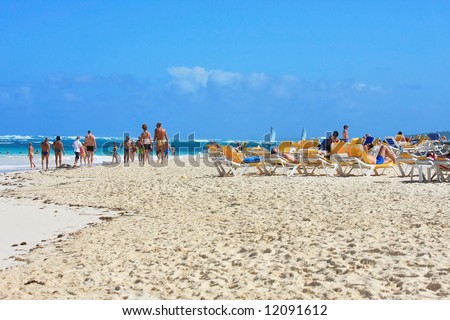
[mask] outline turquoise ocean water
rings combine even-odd
[[[40,150],[40,145],[44,140],[46,136],[2,135],[0,138],[0,172],[15,171],[20,171],[29,169],[28,152],[28,144],[31,142],[35,150]],[[123,154],[123,149],[120,148],[124,138],[120,137],[96,137],[97,147],[95,158],[98,164],[104,161],[110,161],[114,143],[119,146],[119,154]],[[204,150],[206,144],[212,140],[205,139],[201,140],[194,139],[192,140],[170,140],[171,147],[175,147],[177,156],[196,155]],[[73,151],[72,144],[77,136],[61,136],[61,140],[64,146],[66,154],[62,162],[69,163],[73,162]],[[214,139],[214,141],[224,145],[230,144],[235,145],[237,141],[225,140],[220,140]],[[265,143],[261,141],[250,141],[248,146],[264,145]],[[41,159],[38,153],[34,160],[37,167],[40,168],[40,163]],[[56,140],[56,136],[48,136],[51,145]],[[54,162],[53,152],[51,152],[50,163]],[[129,137],[136,142],[137,137]],[[84,141],[83,136],[80,141]],[[275,141],[272,145],[276,145]]]

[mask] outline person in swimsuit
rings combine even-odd
[[[349,138],[348,127],[349,129],[348,125],[344,125],[342,135],[342,140],[345,142],[349,142]]]
[[[144,155],[143,162],[144,164],[146,160],[149,164],[150,162],[150,157],[149,153],[151,152],[153,148],[152,144],[151,135],[147,130],[148,130],[148,126],[145,124],[143,124],[142,127],[143,131],[141,135],[143,145],[144,149]]]
[[[374,155],[367,154],[367,157],[370,162],[370,164],[382,164],[392,162],[396,163],[396,158],[394,153],[387,146],[383,145],[382,145],[379,150],[377,156],[372,156]],[[364,149],[366,153],[374,146],[371,144],[367,145],[364,145]]]
[[[28,155],[30,163],[30,167],[31,169],[36,167],[36,165],[35,165],[33,160],[34,154],[34,148],[31,142],[29,144],[28,151]]]
[[[55,153],[55,162],[57,169],[62,163],[62,154],[65,153],[63,144],[62,144],[60,136],[58,136],[57,135],[56,140],[53,144],[52,147]]]
[[[131,137],[127,136],[123,144],[124,152],[124,163],[129,163],[130,161],[130,149],[131,147],[130,138]]]
[[[324,139],[321,145],[321,146],[326,153],[329,154],[331,150],[331,147],[333,143],[337,143],[341,140],[338,138],[338,134],[339,135],[337,131],[334,131],[332,135],[327,139]]]
[[[399,131],[395,138],[395,141],[398,142],[402,143],[403,142],[407,142],[406,138],[405,137],[402,132],[403,131]]]
[[[117,158],[118,150],[117,144],[115,141],[113,147],[112,163],[116,162],[117,164],[118,162],[118,156]]]
[[[278,155],[285,159],[291,163],[299,164],[299,160],[293,155],[289,153],[283,152],[284,153],[280,153],[279,149],[277,147],[273,147],[271,151],[271,155]]]
[[[136,146],[138,154],[138,158],[139,164],[143,164],[144,162],[144,151],[142,142],[142,138],[139,138],[139,140],[136,144]]]
[[[44,159],[46,163],[46,169],[48,169],[48,163],[50,152],[50,144],[47,137],[46,137],[44,141],[42,142],[40,146],[41,150],[42,165],[42,169],[44,169]]]
[[[168,159],[169,155],[170,145],[168,141],[165,142],[164,153],[164,158],[167,159]]]
[[[158,122],[156,126],[154,137],[154,141],[156,145],[157,160],[157,164],[159,161],[162,165],[164,161],[164,155],[166,142],[168,143],[169,140],[168,137],[166,130],[162,127],[162,123]]]
[[[130,146],[130,156],[131,162],[134,162],[134,160],[137,149],[136,145],[134,140],[132,140]]]
[[[86,151],[84,143],[82,143],[80,149],[80,166],[84,163],[85,166],[86,164]]]
[[[86,149],[88,166],[93,166],[94,152],[95,154],[96,148],[96,141],[95,137],[90,130],[88,130],[88,134],[85,138],[84,145],[85,143]]]

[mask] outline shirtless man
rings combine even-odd
[[[42,164],[42,169],[44,169],[44,159],[46,163],[46,169],[48,169],[48,163],[50,151],[50,145],[48,139],[49,138],[45,138],[44,142],[41,143],[40,147],[42,151],[41,150]]]
[[[349,142],[349,138],[348,127],[349,129],[348,125],[344,125],[342,135],[342,140],[346,142]]]
[[[86,151],[88,163],[88,167],[93,165],[94,154],[96,150],[96,140],[94,136],[90,130],[88,130],[88,134],[85,138],[85,139],[84,143],[86,147]]]
[[[123,144],[124,152],[124,163],[129,163],[130,161],[130,153],[131,145],[130,138],[131,137],[127,136]]]
[[[154,137],[154,141],[156,145],[157,160],[157,164],[159,161],[162,165],[164,161],[164,159],[165,144],[169,141],[166,130],[163,127],[162,129],[162,125],[159,121],[156,125],[156,127]]]
[[[57,167],[61,166],[62,162],[62,154],[65,153],[63,144],[62,144],[60,136],[58,136],[57,135],[56,140],[53,144],[52,147],[55,153],[55,161],[56,167]],[[58,163],[58,159],[59,161],[59,166]]]
[[[30,163],[30,167],[31,169],[36,167],[36,165],[35,165],[33,160],[34,154],[34,148],[31,142],[29,144],[28,151],[28,155]]]
[[[143,162],[144,164],[147,159],[148,163],[150,163],[150,159],[149,154],[152,150],[153,146],[152,147],[151,134],[146,130],[148,130],[148,126],[145,124],[143,124],[142,127],[143,131],[141,135],[142,142],[144,150],[143,158]]]

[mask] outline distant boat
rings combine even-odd
[[[271,127],[269,132],[268,133],[264,135],[263,145],[267,145],[268,149],[269,148],[273,145],[276,145],[276,133],[275,128]]]
[[[301,137],[301,140],[306,140],[306,130],[303,126]]]
[[[276,133],[275,128],[271,127],[270,132],[270,140],[269,140],[271,144],[274,143],[275,143],[276,139]]]

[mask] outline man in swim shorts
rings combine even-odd
[[[392,162],[396,163],[396,158],[394,153],[386,146],[383,144],[380,148],[376,157],[372,155],[368,154],[367,157],[371,164],[382,164]],[[365,145],[364,149],[367,153],[368,151],[374,145]]]
[[[59,135],[58,137],[57,135],[56,140],[53,144],[52,147],[55,153],[55,161],[56,167],[57,167],[61,166],[62,162],[62,155],[64,152],[64,147],[61,141],[61,139]],[[59,159],[59,163],[58,165],[58,161]]]
[[[157,164],[159,161],[162,165],[164,161],[164,152],[166,144],[167,141],[167,144],[169,140],[168,137],[166,130],[162,127],[162,123],[158,122],[156,126],[154,137],[154,141],[156,145],[157,160]]]
[[[96,141],[95,137],[90,130],[88,130],[88,134],[85,138],[85,141],[84,141],[86,148],[87,158],[88,162],[88,166],[93,166],[94,152],[95,154],[96,148]]]
[[[44,169],[44,159],[46,163],[46,169],[48,169],[48,163],[50,151],[50,146],[47,136],[43,142],[42,142],[40,146],[41,150],[42,165],[42,169]]]

